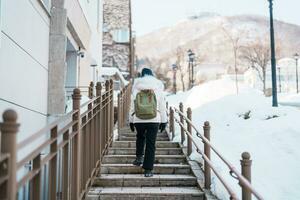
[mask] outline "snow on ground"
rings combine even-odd
[[[279,103],[282,105],[288,105],[293,106],[300,107],[300,94],[294,93],[295,94],[279,93],[278,97],[279,99]]]
[[[240,85],[240,92],[237,96],[234,82],[223,78],[222,80],[212,81],[196,87],[189,91],[168,97],[169,104],[178,106],[179,101],[193,108],[193,121],[198,128],[198,130],[202,130],[203,123],[208,120],[211,125],[211,141],[236,168],[240,170],[240,163],[241,153],[245,151],[249,151],[253,160],[252,171],[252,182],[254,186],[266,199],[275,200],[296,200],[300,199],[300,152],[299,148],[300,140],[300,112],[297,108],[280,106],[279,108],[275,108],[271,107],[271,98],[265,98],[261,92]],[[240,194],[240,188],[235,180],[229,176],[229,171],[221,161],[213,154],[212,160],[224,177],[232,186],[239,196]],[[213,189],[220,199],[228,199],[228,196],[223,186],[218,181],[216,177],[213,177]],[[245,114],[250,111],[250,119],[244,119]],[[177,135],[175,140],[179,141],[179,128],[177,127]],[[199,157],[194,151],[193,158]]]

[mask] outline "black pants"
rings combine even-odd
[[[155,157],[155,148],[156,138],[159,127],[159,123],[137,123],[136,122],[135,127],[137,131],[136,148],[136,156],[141,158],[144,154],[144,148],[145,150],[145,155],[144,157],[143,168],[148,170],[152,170],[153,168]],[[146,144],[146,148],[145,148],[145,144]]]

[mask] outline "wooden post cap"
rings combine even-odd
[[[108,90],[110,85],[110,81],[108,79],[105,83],[105,87],[107,91]]]
[[[17,114],[14,110],[8,109],[10,110],[6,110],[3,114],[3,120],[4,122],[15,123],[17,119]]]
[[[80,100],[81,98],[81,93],[79,88],[75,88],[73,91],[73,93],[72,98],[76,100]]]
[[[242,155],[241,155],[243,160],[250,160],[250,156],[251,157],[249,152],[243,152]]]
[[[10,110],[6,110],[3,114],[3,123],[1,123],[1,132],[4,133],[17,133],[19,128],[19,124],[16,123],[17,121],[18,116],[15,110],[9,109]]]
[[[102,85],[101,82],[97,82],[96,87],[97,90],[101,90],[102,89]]]

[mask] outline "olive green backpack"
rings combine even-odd
[[[141,91],[137,93],[136,98],[134,102],[135,107],[135,111],[136,117],[146,120],[155,118],[157,115],[157,101],[156,96],[153,90],[141,90]]]

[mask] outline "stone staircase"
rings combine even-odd
[[[145,178],[141,167],[133,166],[132,163],[135,158],[135,133],[133,133],[127,128],[123,128],[119,134],[119,140],[113,142],[107,153],[103,158],[99,176],[94,179],[93,186],[87,196],[88,200],[100,199],[101,200],[156,200],[160,199],[179,200],[204,200],[205,198],[204,192],[199,188],[199,179],[195,175],[195,171],[199,170],[199,167],[193,167],[187,159],[178,143],[169,141],[168,133],[158,133],[156,145],[156,153],[154,169],[154,176],[150,178]]]

